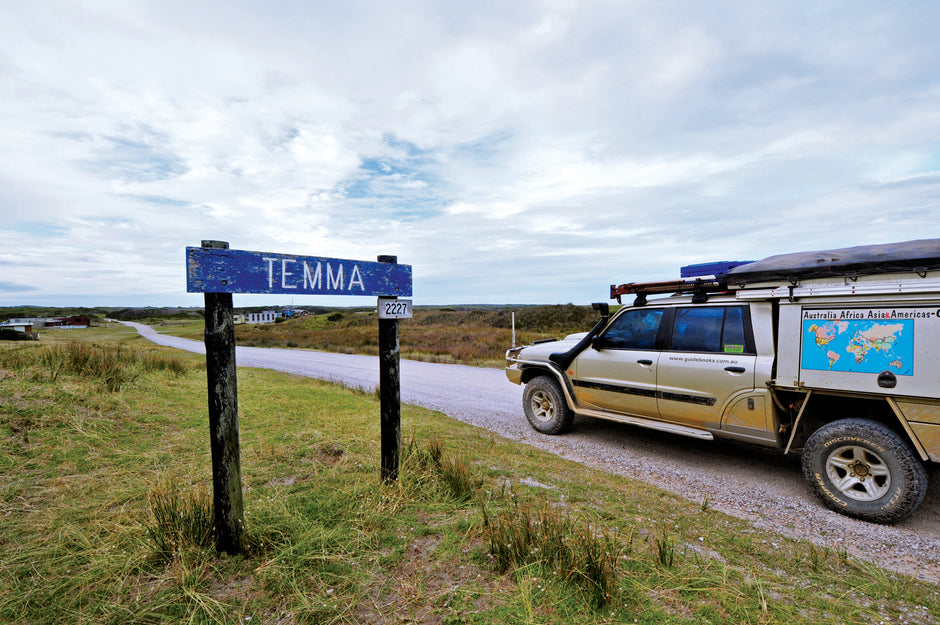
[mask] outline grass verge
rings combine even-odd
[[[211,483],[204,373],[198,356],[168,351],[118,333],[101,330],[98,343],[79,348],[66,345],[2,345],[0,359],[0,622],[17,623],[707,623],[939,623],[939,588],[770,533],[646,485],[601,473],[414,407],[403,406],[405,437],[400,482],[384,486],[379,479],[379,407],[375,395],[273,372],[245,369],[239,371],[242,464],[250,553],[233,557],[216,554],[208,535]],[[133,372],[121,385],[108,386],[91,363],[98,356]],[[72,364],[71,350],[89,356],[85,364]],[[52,372],[48,363],[68,362]]]

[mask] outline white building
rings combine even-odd
[[[4,322],[0,322],[0,328],[4,328],[26,333],[32,333],[34,326],[33,320],[29,319],[11,319]]]
[[[247,313],[247,322],[254,324],[263,324],[274,323],[279,314],[272,310],[267,310],[260,312],[251,312]]]

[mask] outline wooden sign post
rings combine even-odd
[[[382,300],[380,300],[379,313],[380,404],[381,444],[381,479],[387,482],[397,481],[398,476],[401,437],[400,416],[400,349],[397,318],[383,318],[382,309]],[[397,263],[397,256],[379,256],[378,261],[384,263]]]
[[[246,545],[243,501],[240,473],[240,456],[234,326],[232,293],[205,292],[205,338],[208,387],[208,404],[213,483],[213,499],[217,550],[231,554],[244,553]],[[218,241],[202,241],[202,247],[210,249],[227,249],[229,244]]]
[[[410,296],[412,292],[411,266],[397,264],[396,256],[381,256],[374,262],[234,250],[230,250],[227,241],[203,241],[201,247],[187,247],[187,291],[205,293],[205,334],[211,455],[212,459],[214,516],[217,550],[232,554],[245,552],[246,544],[243,500],[241,485],[233,302],[232,293],[367,295],[379,297],[380,392],[381,398],[381,479],[394,482],[398,476],[400,437],[400,395],[398,319],[411,317],[411,300],[398,300],[399,296]],[[394,301],[393,312],[383,314],[382,302]]]

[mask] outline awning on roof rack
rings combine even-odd
[[[793,281],[799,279],[831,277],[850,277],[883,273],[940,270],[940,239],[926,239],[896,243],[859,246],[840,249],[793,253],[773,256],[733,268],[728,271],[727,278],[729,284],[736,285],[777,280]]]

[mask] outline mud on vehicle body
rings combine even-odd
[[[579,414],[703,439],[730,438],[782,449],[786,454],[801,451],[804,474],[814,493],[830,508],[857,518],[884,523],[897,522],[914,512],[928,490],[925,463],[940,461],[940,239],[778,256],[750,263],[720,263],[683,268],[683,278],[667,282],[612,285],[611,298],[633,295],[635,300],[612,315],[607,303],[594,304],[602,319],[588,332],[509,350],[506,373],[511,382],[524,385],[523,410],[533,428],[546,434],[562,434]]]

